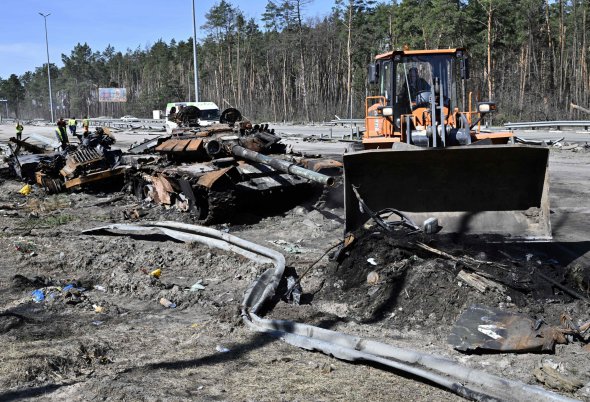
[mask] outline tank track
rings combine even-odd
[[[230,221],[235,214],[238,204],[234,189],[229,189],[224,191],[216,191],[210,190],[205,194],[203,194],[197,198],[198,205],[191,211],[197,223],[207,225],[223,223]]]

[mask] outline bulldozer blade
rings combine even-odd
[[[372,217],[360,207],[359,201],[352,189],[353,185],[367,207],[375,213],[386,208],[393,208],[407,213],[418,226],[428,217],[437,217],[443,232],[467,234],[498,234],[518,240],[551,240],[551,229],[549,217],[548,166],[549,149],[542,147],[519,145],[465,146],[440,149],[412,147],[402,143],[392,149],[361,151],[343,155],[346,228],[346,233],[354,231]]]

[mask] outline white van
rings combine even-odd
[[[200,115],[199,124],[202,126],[207,126],[219,122],[220,116],[220,111],[217,105],[213,102],[172,102],[167,104],[165,113],[166,121],[166,130],[168,134],[171,134],[173,129],[178,127],[177,123],[169,119],[170,113],[178,113],[181,108],[188,106],[194,106],[200,109]]]

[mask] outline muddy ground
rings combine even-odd
[[[271,337],[251,332],[242,325],[238,308],[246,288],[264,269],[238,256],[198,245],[174,242],[166,239],[81,234],[82,230],[124,220],[125,213],[140,206],[133,196],[119,192],[72,193],[47,196],[37,187],[29,197],[17,194],[23,183],[11,178],[4,169],[0,179],[0,337],[0,400],[213,400],[249,401],[304,400],[456,400],[460,397],[414,378],[376,366],[346,363],[328,356],[297,349]],[[266,316],[291,319],[455,359],[464,364],[531,384],[539,384],[533,370],[548,359],[562,364],[564,375],[575,384],[570,391],[552,389],[574,398],[590,401],[590,352],[583,350],[581,341],[557,346],[553,354],[462,354],[447,344],[447,337],[458,315],[474,302],[525,314],[558,326],[561,313],[567,312],[577,324],[590,320],[590,305],[569,295],[532,275],[534,268],[588,297],[588,284],[583,281],[584,268],[588,267],[590,244],[587,237],[590,210],[588,174],[590,153],[554,150],[551,154],[552,215],[555,243],[521,246],[494,244],[480,239],[459,240],[440,237],[419,238],[429,245],[458,257],[465,255],[510,267],[511,276],[490,270],[506,290],[481,293],[455,278],[461,265],[414,246],[415,237],[392,238],[370,228],[353,246],[341,264],[324,257],[302,280],[302,306],[279,301]],[[220,229],[285,253],[289,272],[301,274],[328,249],[342,239],[342,209],[317,210],[290,205],[273,216],[252,215]],[[159,207],[146,207],[147,214],[139,220],[186,219]],[[45,300],[35,303],[30,292],[44,290]],[[177,304],[174,309],[159,304],[162,297]],[[200,279],[205,287],[194,292],[189,289]],[[376,282],[366,282],[370,271],[378,273]],[[156,269],[162,270],[159,279],[149,275]],[[71,283],[75,289],[62,290]]]

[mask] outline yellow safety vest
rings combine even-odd
[[[59,141],[64,141],[64,139],[62,135],[62,133],[59,127],[57,128],[56,129],[56,133],[58,137],[61,140]]]
[[[16,131],[19,132],[19,133],[23,131],[23,126],[19,124],[16,127]]]
[[[77,125],[77,121],[74,119],[69,119],[68,121],[68,125],[71,126],[75,126]]]
[[[87,119],[83,119],[82,126],[85,127],[89,126],[89,120]]]

